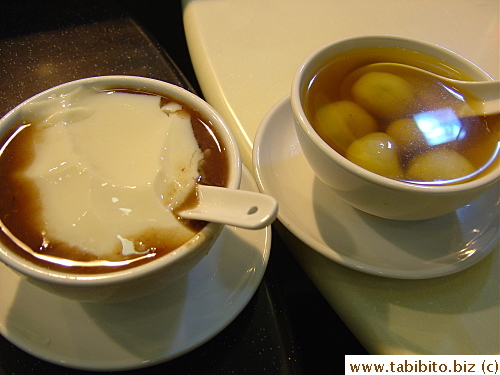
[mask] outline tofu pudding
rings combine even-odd
[[[213,127],[196,112],[179,101],[152,93],[109,89],[100,91],[81,86],[69,92],[29,103],[24,109],[21,123],[3,140],[0,156],[0,217],[2,229],[2,241],[18,254],[48,268],[73,273],[89,273],[110,272],[142,264],[174,250],[194,237],[206,223],[182,220],[176,214],[177,209],[196,203],[196,184],[201,183],[225,187],[228,167],[223,145],[219,143]]]

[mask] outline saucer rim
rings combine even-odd
[[[279,210],[277,219],[295,236],[302,242],[318,253],[335,262],[346,267],[363,273],[387,278],[408,280],[427,279],[450,275],[461,271],[472,266],[490,254],[495,248],[499,241],[494,239],[464,260],[458,260],[456,262],[439,267],[434,267],[427,272],[423,271],[414,271],[398,270],[371,265],[365,262],[347,258],[338,253],[338,251],[322,243],[305,232],[284,215],[282,210]],[[253,155],[253,169],[256,181],[259,189],[262,193],[271,194],[264,181],[264,168],[261,163],[263,153],[266,152],[263,147],[264,140],[274,118],[284,111],[292,118],[281,121],[277,121],[282,128],[288,128],[288,131],[293,131],[296,139],[290,95],[288,94],[273,105],[263,118],[258,128],[254,140]],[[303,155],[302,150],[299,143],[297,153]],[[279,201],[279,197],[274,197]],[[278,143],[278,146],[283,143]]]
[[[241,274],[242,278],[237,287],[223,291],[231,298],[226,302],[227,312],[210,325],[206,325],[203,331],[193,335],[188,344],[179,344],[175,347],[170,347],[150,358],[139,358],[131,354],[130,358],[106,362],[79,358],[70,358],[71,354],[58,355],[45,347],[8,328],[6,322],[10,306],[5,306],[1,309],[6,313],[0,313],[0,334],[11,343],[22,350],[39,359],[65,368],[88,371],[124,371],[145,368],[167,362],[188,353],[206,343],[220,333],[236,319],[252,299],[264,276],[270,254],[272,238],[271,226],[256,230],[252,230],[234,227],[223,228],[224,231],[233,231],[238,234],[236,241],[252,241],[258,249],[252,256],[253,263],[247,267],[255,272],[245,272]],[[10,270],[5,264],[0,264],[0,272],[9,273],[3,277],[13,281],[12,285],[17,288],[20,282],[25,282],[21,276]],[[258,191],[256,182],[248,168],[242,167],[242,185],[246,181],[248,190]],[[68,306],[80,304],[78,302],[66,299],[40,290],[40,293],[47,293],[48,303],[53,302]],[[16,297],[12,299],[0,296],[0,301],[12,303]],[[202,293],[220,293],[221,288],[214,288],[211,292],[207,289]],[[203,260],[197,265],[206,269],[214,266],[209,264],[203,265]],[[217,246],[217,242],[222,241],[225,236],[223,232],[214,246]],[[205,258],[217,256],[211,250]],[[204,285],[191,293],[200,292],[206,286]],[[86,324],[98,326],[90,320]],[[85,309],[77,305],[77,309]],[[36,288],[30,284],[30,288]],[[165,296],[170,292],[166,291]]]

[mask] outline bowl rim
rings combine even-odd
[[[212,106],[195,94],[179,86],[152,78],[132,75],[104,75],[74,80],[57,85],[36,94],[18,104],[0,119],[0,137],[19,121],[22,109],[27,104],[50,95],[62,93],[81,85],[87,85],[101,90],[106,89],[139,89],[160,94],[166,94],[175,98],[193,108],[208,120],[217,128],[219,136],[222,140],[228,160],[229,170],[227,188],[239,189],[242,172],[242,163],[239,148],[235,138],[227,123]],[[204,244],[210,243],[211,239],[220,233],[224,225],[210,222],[189,240],[173,251],[158,258],[135,267],[118,271],[92,274],[68,273],[48,269],[33,263],[10,250],[0,243],[0,260],[18,272],[34,279],[52,284],[79,287],[107,286],[139,279],[155,273],[170,265],[173,265],[200,250],[206,251]]]
[[[350,161],[341,155],[325,142],[314,129],[308,120],[302,106],[302,93],[305,82],[309,80],[309,73],[316,70],[324,61],[323,55],[329,55],[331,50],[343,47],[342,51],[371,46],[386,46],[413,49],[418,46],[418,51],[425,54],[431,51],[441,58],[447,58],[450,63],[459,65],[467,69],[469,73],[478,79],[487,80],[493,80],[493,78],[478,66],[463,56],[440,45],[422,40],[398,35],[384,34],[366,35],[352,36],[332,41],[318,48],[306,57],[300,65],[293,78],[291,92],[291,105],[295,120],[311,142],[338,165],[343,169],[362,179],[389,189],[400,191],[411,191],[416,193],[441,195],[475,190],[492,184],[500,179],[500,169],[493,170],[478,178],[454,185],[423,185],[409,183],[392,179],[367,170]]]

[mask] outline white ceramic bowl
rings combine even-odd
[[[224,224],[208,223],[201,231],[185,244],[168,254],[142,265],[116,272],[99,274],[75,274],[52,271],[34,264],[10,251],[8,247],[0,243],[0,260],[33,283],[49,291],[61,296],[82,301],[119,301],[132,299],[148,294],[165,287],[186,274],[206,255],[222,230]],[[229,165],[228,188],[239,189],[241,177],[241,161],[238,146],[230,130],[223,120],[211,106],[197,96],[177,86],[162,81],[136,76],[98,76],[70,82],[57,86],[38,94],[17,106],[0,120],[0,136],[20,121],[22,109],[26,104],[53,95],[57,95],[68,92],[80,85],[88,85],[97,89],[139,89],[160,94],[164,94],[177,99],[198,111],[213,124],[226,148]]]
[[[463,57],[445,48],[426,42],[397,36],[383,35],[373,35],[347,38],[335,41],[316,50],[302,63],[293,80],[291,92],[291,101],[298,138],[306,158],[318,178],[331,188],[347,203],[360,210],[380,217],[401,220],[417,220],[437,217],[451,212],[469,203],[500,180],[500,169],[497,164],[480,177],[465,183],[445,186],[429,186],[406,183],[388,178],[369,171],[351,162],[331,148],[315,131],[306,116],[303,107],[303,94],[313,75],[322,64],[337,54],[357,48],[378,46],[385,47],[397,47],[420,52],[445,61],[476,80],[491,80],[491,77],[478,67]]]

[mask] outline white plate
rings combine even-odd
[[[253,154],[254,168],[260,190],[275,197],[279,203],[278,219],[300,240],[329,259],[359,271],[387,277],[408,279],[429,278],[450,274],[465,269],[480,260],[493,250],[498,239],[500,220],[499,215],[498,184],[472,203],[450,214],[434,219],[410,222],[396,221],[375,217],[357,210],[345,203],[329,188],[316,178],[304,156],[296,135],[288,96],[273,107],[263,120],[256,135]]]
[[[226,227],[215,245],[204,259],[184,278],[170,287],[147,297],[125,303],[107,304],[88,304],[67,300],[45,292],[23,280],[0,262],[0,333],[17,346],[39,358],[63,366],[89,370],[121,370],[145,367],[175,358],[203,344],[222,330],[239,314],[252,297],[261,281],[268,261],[271,239],[270,227],[254,231],[230,227]],[[244,168],[242,189],[257,191],[257,187],[248,171]]]

